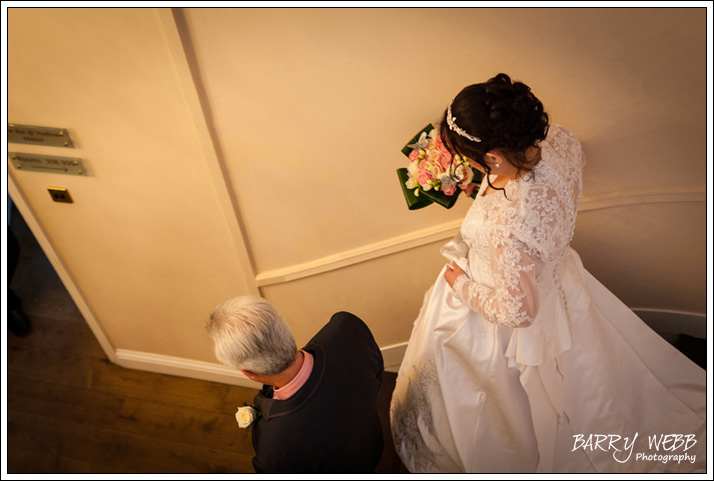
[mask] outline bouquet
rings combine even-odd
[[[437,130],[430,124],[423,129],[401,150],[410,160],[408,167],[398,169],[397,172],[409,210],[420,209],[435,202],[448,209],[454,205],[460,192],[464,191],[469,197],[474,197],[482,179],[481,172],[471,167],[465,159],[457,155],[453,157],[443,144]]]

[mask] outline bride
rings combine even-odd
[[[390,410],[395,447],[410,472],[706,472],[706,372],[666,342],[585,270],[577,253],[570,248],[582,187],[581,171],[586,161],[577,138],[563,126],[550,123],[541,103],[526,85],[500,74],[486,82],[465,87],[449,105],[438,128],[442,142],[453,155],[462,157],[486,175],[479,192],[464,220],[459,234],[441,250],[448,262],[425,297],[400,368]]]

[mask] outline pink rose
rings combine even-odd
[[[447,152],[442,152],[440,156],[440,162],[442,167],[446,170],[449,168],[452,163],[452,156]]]
[[[448,187],[443,189],[444,194],[448,196],[449,196],[453,195],[456,191],[457,189],[455,184],[453,184]]]
[[[431,174],[425,170],[421,170],[418,174],[417,179],[420,185],[424,186],[425,185],[433,178]]]
[[[409,159],[412,161],[413,161],[417,160],[420,154],[420,150],[417,149],[413,149],[409,155]]]
[[[436,142],[436,148],[440,153],[439,159],[441,164],[444,169],[446,169],[451,165],[452,161],[452,156],[446,148],[441,140],[440,136],[438,136]]]

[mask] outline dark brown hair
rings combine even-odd
[[[485,154],[492,150],[497,150],[520,172],[533,170],[532,162],[527,159],[525,153],[529,147],[537,147],[540,141],[546,138],[549,126],[549,118],[541,103],[528,86],[521,82],[512,82],[508,75],[500,73],[486,82],[467,86],[455,97],[451,105],[451,113],[458,127],[472,136],[480,138],[480,142],[472,141],[450,129],[446,119],[446,110],[440,124],[440,135],[445,146],[453,155],[457,154],[472,160],[483,166],[488,175],[492,169],[485,161]]]

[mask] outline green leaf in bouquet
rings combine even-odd
[[[418,140],[422,133],[426,132],[427,134],[434,129],[433,125],[430,123],[417,133],[404,147],[401,151],[404,155],[409,156],[413,148],[409,147],[410,144],[414,144]]]
[[[406,187],[406,183],[409,179],[407,168],[402,168],[397,170],[401,187],[408,206],[409,210],[415,210],[425,207],[434,203],[438,204],[447,209],[453,207],[458,199],[462,189],[458,189],[452,196],[445,195],[443,191],[434,189],[425,191],[421,188],[418,189],[418,197],[413,190]],[[404,155],[408,157],[414,148],[409,146],[418,142],[419,138],[425,133],[428,135],[435,127],[430,123],[416,134],[401,150]],[[472,167],[474,175],[473,182],[477,187],[469,197],[475,198],[478,191],[478,187],[481,183],[483,179],[482,173],[476,169]]]
[[[433,202],[438,204],[447,209],[450,209],[456,202],[458,198],[461,191],[458,188],[453,195],[449,196],[445,194],[440,189],[439,191],[433,190],[425,191],[421,191],[420,195],[428,198]]]
[[[429,198],[424,196],[423,193],[417,197],[412,190],[406,187],[406,182],[409,180],[407,168],[399,168],[397,172],[404,196],[409,210],[416,210],[430,205],[433,201]]]

